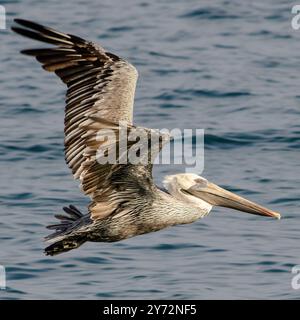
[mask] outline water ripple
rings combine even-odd
[[[235,15],[231,13],[226,12],[226,11],[219,8],[213,7],[208,7],[206,8],[201,8],[190,11],[184,14],[179,16],[181,18],[191,18],[206,19],[211,20],[230,19],[236,19],[241,18],[237,15]]]

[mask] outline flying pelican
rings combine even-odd
[[[80,180],[81,190],[92,199],[87,214],[83,214],[72,205],[63,208],[67,215],[55,215],[61,222],[47,227],[56,231],[45,238],[50,244],[45,250],[46,255],[54,255],[77,248],[87,241],[98,242],[112,242],[155,231],[174,225],[191,223],[207,215],[214,206],[222,206],[257,215],[280,218],[280,214],[270,210],[230,192],[210,182],[198,175],[185,173],[166,176],[163,182],[166,191],[156,186],[152,177],[152,163],[149,159],[145,164],[100,163],[97,158],[97,150],[103,142],[97,139],[97,133],[103,129],[111,129],[120,139],[120,122],[124,122],[128,131],[145,131],[148,137],[152,131],[159,135],[158,153],[169,138],[151,129],[137,127],[132,125],[134,97],[138,73],[134,66],[116,55],[106,51],[99,45],[70,34],[60,32],[48,27],[23,19],[14,19],[21,27],[12,27],[13,31],[27,37],[54,45],[50,48],[22,50],[23,54],[34,56],[42,65],[45,70],[56,73],[67,86],[65,114],[65,159],[75,178]]]

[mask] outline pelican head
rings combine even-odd
[[[164,186],[173,197],[177,199],[197,206],[209,213],[213,206],[220,206],[229,208],[256,215],[272,217],[280,219],[280,214],[263,207],[222,188],[202,177],[195,174],[185,173],[187,174],[181,174],[166,176],[163,182]]]

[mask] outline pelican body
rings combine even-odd
[[[218,186],[195,174],[186,173],[167,176],[163,182],[165,191],[155,185],[152,175],[152,163],[149,159],[145,164],[134,164],[118,161],[114,164],[100,162],[97,156],[97,151],[104,143],[97,138],[97,134],[103,129],[109,129],[120,138],[120,122],[125,123],[126,130],[133,133],[140,131],[149,136],[153,134],[159,135],[157,150],[157,155],[170,138],[152,129],[137,127],[132,124],[135,89],[138,73],[134,66],[117,56],[104,50],[101,46],[74,35],[60,32],[48,27],[23,19],[14,19],[19,26],[11,28],[17,33],[30,38],[55,45],[49,48],[22,50],[23,54],[34,56],[42,65],[45,70],[55,73],[67,86],[65,114],[65,159],[72,172],[75,179],[79,179],[82,191],[92,199],[87,213],[83,214],[72,205],[63,208],[66,215],[59,214],[55,216],[61,222],[47,227],[55,232],[45,238],[50,244],[45,250],[46,255],[54,255],[77,248],[87,241],[98,242],[111,242],[123,240],[135,236],[160,230],[170,226],[191,223],[207,215],[214,206],[222,206],[257,215],[280,218],[280,214],[256,204]],[[115,141],[115,145],[121,142]]]

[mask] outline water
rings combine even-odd
[[[204,128],[206,133],[205,168],[203,175],[214,182],[282,213],[284,219],[277,221],[223,209],[214,209],[210,216],[191,225],[180,226],[113,244],[87,244],[77,250],[52,258],[43,256],[44,245],[42,238],[48,233],[44,226],[53,221],[53,214],[59,212],[62,206],[73,204],[83,209],[89,202],[80,192],[64,162],[63,151],[63,123],[64,87],[54,75],[43,72],[35,61],[18,54],[19,49],[39,46],[29,40],[20,38],[8,30],[1,30],[0,121],[1,144],[0,215],[0,264],[6,266],[8,289],[0,291],[0,297],[4,299],[62,299],[171,298],[266,299],[299,298],[300,292],[291,288],[291,267],[300,263],[299,248],[300,215],[299,206],[299,159],[300,135],[299,54],[300,32],[291,28],[291,3],[287,1],[254,1],[250,2],[230,1],[147,1],[49,1],[45,2],[16,0],[5,2],[9,27],[15,17],[28,18],[102,43],[107,49],[128,59],[138,68],[140,76],[136,96],[135,121],[140,125],[156,127]],[[165,174],[174,173],[171,167],[162,166],[154,169],[158,183]]]

